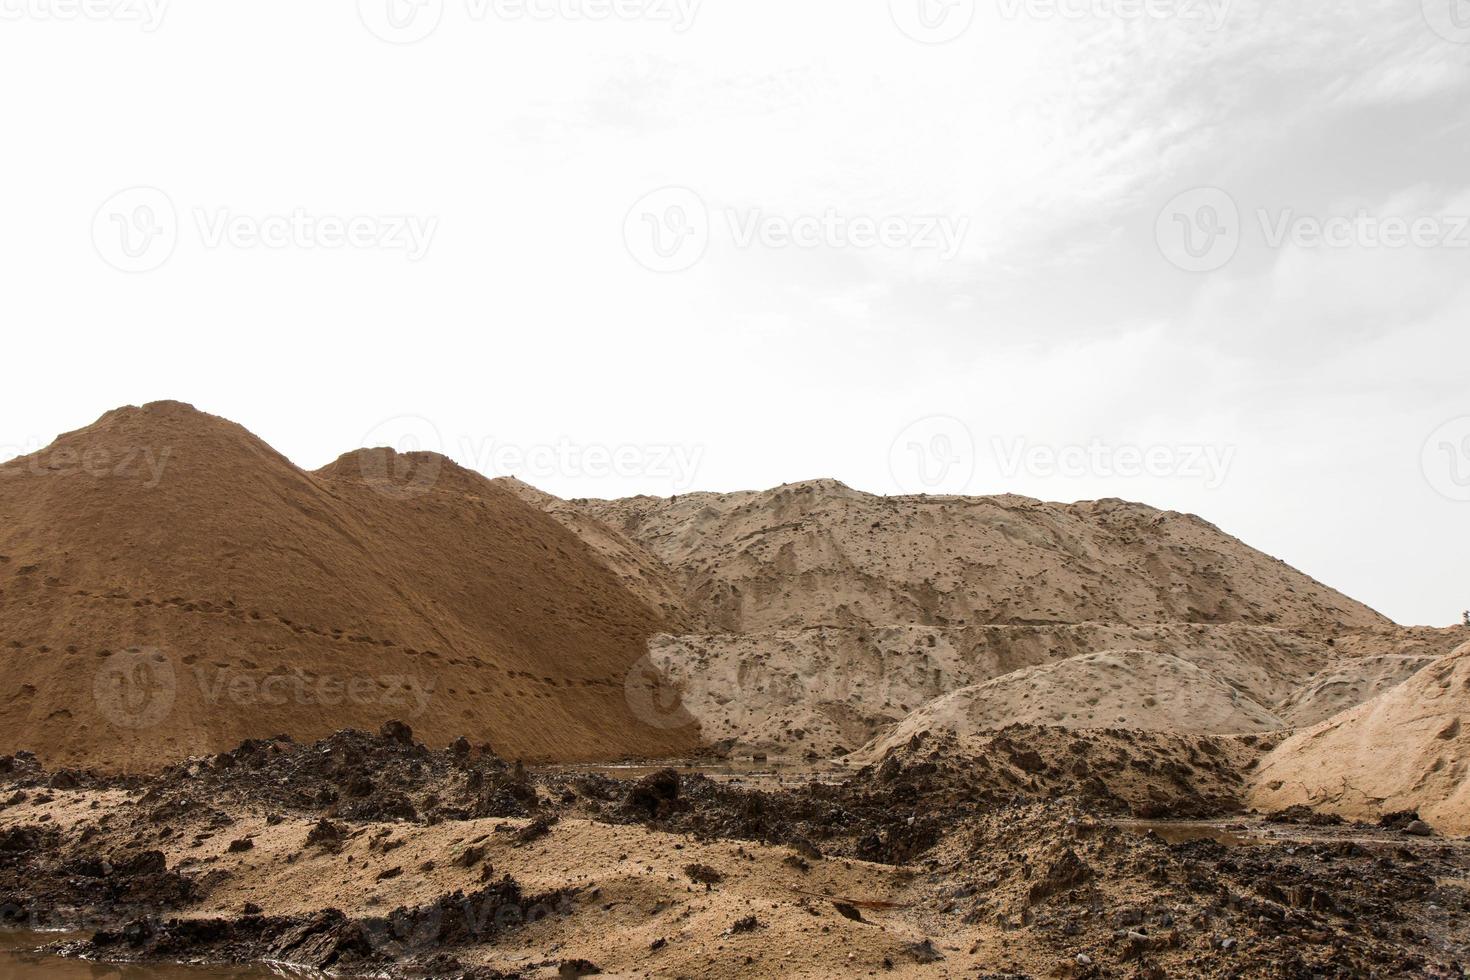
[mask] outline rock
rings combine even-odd
[[[528,843],[549,835],[553,826],[558,822],[558,818],[554,816],[543,816],[537,818],[530,824],[516,834],[516,840],[520,843]]]
[[[903,948],[906,954],[920,964],[929,964],[941,961],[945,958],[934,945],[931,939],[927,938],[921,942],[909,944]]]
[[[728,931],[729,934],[734,934],[747,933],[753,931],[760,926],[759,921],[755,915],[749,915],[739,920],[732,925]]]
[[[406,746],[413,746],[413,734],[410,726],[400,721],[388,721],[383,724],[380,730],[380,735],[386,740]]]
[[[249,838],[241,838],[233,841],[229,844],[227,849],[229,853],[238,853],[252,850],[255,846],[254,841]]]
[[[1426,822],[1417,819],[1408,823],[1403,829],[1403,833],[1410,835],[1422,837],[1428,837],[1433,835],[1433,830]]]
[[[323,817],[313,827],[307,836],[306,841],[307,846],[319,846],[326,850],[335,851],[340,849],[342,843],[345,839],[346,833],[343,827]]]
[[[686,876],[696,883],[708,885],[717,884],[724,880],[724,875],[716,869],[707,865],[692,862],[683,869]]]
[[[650,774],[637,781],[630,790],[626,802],[628,808],[644,813],[651,817],[656,816],[672,802],[678,799],[680,791],[680,776],[675,770],[667,768]]]

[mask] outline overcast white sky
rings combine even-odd
[[[1193,512],[1405,623],[1450,624],[1470,605],[1470,219],[1470,3],[1458,0],[1269,3],[1238,0],[362,0],[217,3],[147,0],[0,0],[0,74],[5,158],[0,210],[7,378],[0,391],[0,457],[31,451],[117,405],[174,397],[242,423],[307,468],[367,443],[418,441],[497,476],[509,471],[564,497],[745,489],[826,476],[872,492],[1009,491],[1059,501],[1115,496]]]

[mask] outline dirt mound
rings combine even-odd
[[[691,747],[696,729],[651,729],[629,710],[624,683],[650,637],[670,624],[620,584],[615,574],[576,536],[514,494],[436,455],[370,450],[350,454],[316,473],[304,472],[241,427],[176,402],[116,410],[36,454],[0,465],[0,647],[10,656],[0,701],[0,752],[30,747],[48,762],[114,769],[150,767],[280,732],[313,738],[348,726],[373,730],[389,719],[408,718],[428,743],[444,744],[462,734],[512,757],[566,759],[669,755]]]
[[[786,755],[828,757],[860,746],[929,701],[1023,668],[1042,666],[1089,653],[1134,649],[1170,654],[1211,673],[1259,705],[1275,704],[1292,695],[1337,659],[1329,642],[1277,628],[1229,624],[1174,624],[1141,626],[1085,624],[1052,626],[896,627],[820,627],[739,634],[660,635],[650,645],[651,662],[678,688],[683,706],[700,722],[705,738],[740,751],[756,749]]]
[[[908,716],[862,755],[880,753],[925,731],[946,731],[967,735],[1017,724],[1086,729],[1123,729],[1224,735],[1275,730],[1285,727],[1279,718],[1209,672],[1170,654],[1138,650],[1117,650],[1072,657],[1055,664],[1021,669],[939,698]]]
[[[1402,683],[1437,658],[1389,654],[1339,660],[1312,677],[1308,682],[1274,707],[1273,711],[1293,728],[1303,728],[1316,724],[1354,706],[1361,704]]]
[[[1274,811],[1298,804],[1355,818],[1375,818],[1399,811],[1415,811],[1433,827],[1445,833],[1470,834],[1470,643],[1377,697],[1291,737],[1265,759],[1253,782],[1251,803],[1259,809]]]
[[[711,631],[736,632],[819,625],[854,626],[1127,622],[1225,622],[1328,627],[1389,625],[1379,614],[1240,542],[1199,518],[1114,500],[1063,505],[1016,497],[877,497],[828,480],[787,485],[767,491],[571,503],[639,544],[677,575],[687,608]]]
[[[1459,976],[1470,931],[1470,848],[1390,828],[1264,823],[1241,815],[1210,823],[1119,819],[1129,813],[1206,814],[1238,806],[1238,778],[1262,740],[1014,728],[971,743],[922,738],[839,783],[792,780],[764,791],[667,769],[635,781],[528,769],[543,812],[535,818],[387,818],[342,823],[307,809],[261,813],[278,776],[327,770],[297,755],[353,749],[428,793],[444,773],[475,767],[456,750],[424,751],[396,727],[374,737],[348,731],[256,764],[258,746],[212,774],[134,777],[134,788],[42,789],[48,776],[27,760],[20,774],[0,772],[0,922],[38,929],[97,931],[90,940],[64,940],[58,951],[111,961],[296,964],[393,978],[616,975],[697,976],[720,980],[769,975],[1262,977]],[[160,820],[158,799],[193,793],[200,807]]]
[[[659,559],[642,546],[580,507],[539,490],[513,477],[504,477],[491,482],[508,490],[529,504],[548,513],[590,547],[616,575],[625,588],[662,613],[672,629],[690,629],[691,617],[685,606],[676,577]]]

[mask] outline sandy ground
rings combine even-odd
[[[1369,701],[1295,734],[1263,761],[1253,783],[1252,804],[1266,809],[1305,804],[1321,811],[1371,818],[1397,811],[1415,811],[1430,823],[1452,833],[1470,834],[1470,643],[1450,656],[1440,659]]]

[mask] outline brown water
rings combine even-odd
[[[798,786],[814,782],[832,783],[848,777],[851,773],[840,768],[820,768],[779,759],[760,761],[748,759],[734,759],[715,763],[686,763],[678,760],[664,765],[643,763],[619,764],[581,764],[541,767],[537,771],[564,775],[595,774],[622,781],[635,781],[667,767],[684,775],[700,774],[718,782],[749,786],[761,789],[771,789],[783,786]]]
[[[1240,846],[1260,843],[1259,839],[1250,836],[1240,830],[1208,822],[1131,820],[1118,821],[1114,824],[1122,829],[1142,834],[1153,833],[1169,844],[1177,844],[1200,840],[1208,840],[1227,846]]]
[[[33,950],[50,943],[83,937],[68,934],[0,931],[0,977],[4,980],[283,980],[309,980],[322,975],[297,968],[264,966],[244,967],[225,966],[203,967],[180,965],[112,965],[38,954]]]

